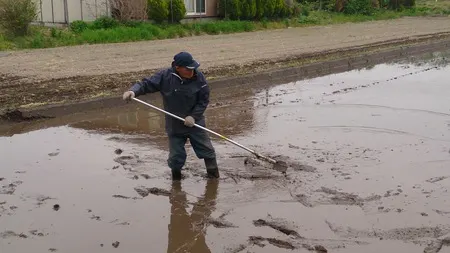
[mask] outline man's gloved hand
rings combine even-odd
[[[124,92],[123,96],[123,100],[128,101],[129,101],[133,98],[135,97],[135,93],[132,91],[128,91]]]
[[[193,117],[189,116],[188,115],[185,119],[185,123],[184,125],[189,127],[193,127],[195,123],[195,119]]]

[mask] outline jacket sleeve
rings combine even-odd
[[[200,119],[203,115],[209,103],[210,90],[206,82],[205,82],[201,88],[198,93],[198,99],[197,103],[192,112],[191,115],[196,121]]]
[[[160,71],[151,76],[143,78],[140,82],[135,83],[129,90],[134,92],[136,97],[148,93],[152,93],[160,91],[163,75],[163,71]]]

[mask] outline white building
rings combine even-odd
[[[109,7],[108,0],[35,0],[37,4],[38,10],[38,16],[36,21],[39,22],[61,24],[65,24],[70,23],[76,20],[93,21],[98,17],[106,15],[110,16],[110,12]]]
[[[110,0],[33,0],[37,3],[38,11],[38,16],[35,22],[42,22],[48,24],[67,24],[77,20],[92,21],[102,16],[111,16]],[[186,19],[207,18],[217,17],[217,0],[184,0],[187,12]],[[128,2],[132,0],[124,0]]]

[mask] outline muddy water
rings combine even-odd
[[[364,69],[320,77],[276,86],[241,88],[232,85],[214,90],[212,105],[207,114],[209,127],[265,154],[278,156],[292,164],[285,175],[253,163],[244,164],[246,152],[214,137],[222,176],[219,181],[206,181],[203,165],[188,146],[189,157],[184,174],[186,178],[180,183],[172,183],[166,165],[167,147],[162,116],[138,104],[132,103],[99,112],[86,112],[60,118],[2,126],[0,184],[0,252],[263,252],[378,252],[450,252],[450,125],[450,68],[441,54],[433,54],[419,59],[383,64]]]

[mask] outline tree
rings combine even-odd
[[[249,20],[253,19],[256,15],[256,0],[242,0],[241,13],[241,18],[244,19]]]
[[[37,16],[37,7],[36,3],[32,0],[0,0],[0,25],[9,33],[14,36],[22,36],[27,34],[29,30],[29,26],[32,21],[36,20]]]
[[[178,23],[185,17],[186,13],[186,8],[183,0],[169,0],[170,2],[168,3],[169,17],[169,22]]]
[[[167,20],[169,13],[168,4],[166,0],[148,0],[148,17],[158,23],[162,23],[162,22]]]

